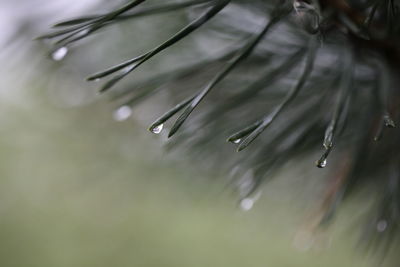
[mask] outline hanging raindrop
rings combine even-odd
[[[63,47],[59,48],[53,52],[51,56],[52,56],[52,59],[56,61],[60,61],[66,56],[68,52],[68,48],[66,47]]]
[[[124,105],[126,106],[122,106],[116,110],[113,114],[113,118],[117,121],[124,121],[128,119],[132,114],[132,110],[131,107]]]
[[[254,205],[254,200],[250,198],[245,198],[240,201],[240,208],[244,211],[248,211],[252,209]]]
[[[155,134],[160,134],[162,132],[163,128],[163,124],[158,124],[160,125],[155,126],[150,129],[152,133],[153,132]]]
[[[240,137],[239,139],[236,139],[232,141],[231,142],[235,144],[239,144],[241,141]]]
[[[385,126],[389,128],[394,128],[396,127],[395,123],[392,118],[388,115],[385,115],[383,119],[384,119]]]
[[[321,161],[321,159],[317,161],[316,164],[318,168],[325,168],[327,164],[327,160],[326,159],[322,159]]]

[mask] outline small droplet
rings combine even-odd
[[[376,228],[377,226],[377,231],[380,232],[384,232],[386,229],[388,225],[387,221],[385,220],[380,220],[380,222],[379,220],[377,224]]]
[[[318,160],[316,163],[317,167],[320,168],[325,168],[327,164],[327,160],[325,159],[323,160]]]
[[[131,107],[124,105],[126,106],[122,106],[115,111],[113,115],[113,118],[117,121],[124,121],[128,119],[132,114],[132,110]]]
[[[232,141],[234,144],[239,144],[241,141],[241,139],[236,139]]]
[[[66,47],[62,47],[60,48],[59,48],[52,53],[52,59],[56,61],[60,61],[61,60],[66,56],[68,52],[68,48]]]
[[[160,134],[162,132],[163,128],[163,124],[159,124],[161,125],[158,125],[152,128],[151,131],[152,132],[155,134]]]
[[[396,126],[395,122],[393,120],[389,115],[385,115],[384,118],[384,122],[386,127],[391,128],[395,128]]]
[[[254,205],[254,200],[250,198],[245,198],[240,201],[240,206],[243,211],[248,211],[252,209]]]

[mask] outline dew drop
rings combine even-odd
[[[63,47],[59,48],[53,52],[51,56],[52,56],[52,59],[56,61],[60,61],[66,56],[68,52],[68,48],[66,47]]]
[[[124,121],[128,119],[132,114],[132,110],[131,107],[124,105],[126,106],[122,106],[116,110],[113,114],[113,118],[117,121]]]
[[[325,159],[323,160],[318,160],[316,163],[318,168],[325,168],[327,164],[327,160]]]
[[[254,205],[254,200],[250,198],[245,198],[240,201],[240,208],[244,211],[248,211],[252,209]]]
[[[395,128],[396,126],[395,122],[393,120],[390,116],[386,115],[384,118],[384,122],[386,127],[391,128]]]
[[[151,132],[153,132],[155,134],[160,134],[162,132],[163,128],[163,124],[161,124],[156,126],[152,128],[151,127]]]
[[[380,220],[380,222],[379,220],[377,224],[376,228],[377,226],[377,231],[380,232],[384,232],[386,229],[388,225],[387,221],[385,220]]]
[[[232,141],[234,144],[239,144],[241,141],[241,139],[236,139]]]

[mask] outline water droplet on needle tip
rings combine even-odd
[[[155,126],[150,129],[152,133],[153,132],[155,134],[160,134],[162,132],[163,128],[163,124],[162,124]]]
[[[51,54],[53,60],[57,61],[61,61],[66,56],[68,52],[68,48],[66,47],[62,47],[57,49],[52,53],[52,56]]]

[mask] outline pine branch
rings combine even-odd
[[[391,0],[378,1],[314,0],[255,1],[205,0],[168,1],[147,6],[144,0],[135,0],[104,14],[79,17],[55,24],[54,31],[38,38],[54,40],[54,48],[61,53],[57,58],[62,58],[67,50],[59,50],[87,37],[102,28],[134,18],[187,9],[201,5],[205,11],[166,41],[142,54],[90,76],[89,81],[110,77],[99,90],[105,92],[147,61],[193,34],[208,34],[197,31],[206,24],[215,31],[241,41],[240,46],[228,49],[222,53],[148,79],[113,93],[113,100],[124,100],[123,105],[132,106],[161,90],[165,84],[177,84],[186,79],[196,79],[197,74],[207,72],[210,66],[219,68],[200,90],[190,83],[184,86],[186,93],[175,92],[173,98],[176,105],[161,116],[148,129],[157,135],[173,116],[180,114],[169,132],[168,136],[178,135],[169,144],[188,142],[191,150],[211,150],[216,146],[214,161],[219,165],[230,151],[219,143],[231,129],[236,129],[244,121],[255,121],[229,137],[228,141],[238,145],[238,162],[254,174],[252,180],[240,192],[241,201],[253,196],[262,183],[272,180],[272,171],[281,167],[288,159],[314,150],[319,146],[323,137],[323,154],[316,163],[317,167],[326,167],[328,157],[334,149],[337,156],[332,159],[334,173],[318,214],[321,224],[329,222],[344,199],[359,186],[375,182],[369,177],[381,176],[387,179],[375,216],[364,236],[368,244],[377,239],[390,241],[397,232],[400,219],[399,159],[400,143],[397,138],[400,130],[395,127],[400,115],[400,96],[398,88],[400,53],[400,22],[398,2]],[[206,99],[210,102],[205,113],[192,112]],[[219,90],[230,90],[217,95],[210,94],[217,86]],[[254,30],[260,21],[265,23],[258,33]],[[386,232],[385,238],[375,237],[377,233]],[[251,13],[254,17],[243,15],[235,10]],[[190,123],[190,116],[196,116],[196,123]],[[248,147],[257,139],[259,145]],[[268,67],[260,71],[257,64]],[[193,134],[207,128],[204,134]],[[243,21],[250,25],[239,25]],[[393,128],[386,132],[384,128]],[[336,65],[335,58],[340,60]],[[250,82],[246,75],[251,76]]]

